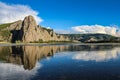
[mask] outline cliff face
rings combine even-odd
[[[36,24],[36,22],[34,18],[32,17],[34,16],[28,16],[22,21],[20,20],[10,24],[0,30],[0,32],[2,31],[6,31],[10,33],[5,37],[3,32],[3,35],[0,34],[0,40],[3,41],[14,42],[18,41],[25,42],[36,42],[51,41],[70,41],[70,39],[64,36],[60,35],[59,36],[51,29],[47,29],[40,26]]]
[[[40,37],[39,29],[33,17],[31,16],[29,16],[25,18],[23,22],[23,25],[21,30],[23,34],[22,37],[22,41],[25,42],[30,42],[39,41]]]

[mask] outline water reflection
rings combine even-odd
[[[35,69],[29,70],[31,71],[25,70],[24,69],[22,65],[20,66],[14,64],[6,63],[0,63],[0,80],[31,80],[29,79],[33,78],[33,75],[34,77],[36,73],[37,75],[38,69],[39,69],[43,66],[42,65],[37,63],[35,67],[33,68]]]
[[[26,70],[30,70],[34,68],[37,62],[43,59],[44,58],[50,57],[54,56],[55,53],[66,52],[69,54],[69,52],[74,52],[74,54],[72,56],[73,59],[82,60],[88,61],[89,60],[102,61],[111,59],[115,59],[115,58],[119,57],[120,53],[120,48],[119,46],[111,45],[112,46],[106,45],[98,45],[100,46],[94,45],[73,45],[69,46],[67,45],[65,46],[20,46],[4,47],[0,47],[0,61],[8,63],[11,63],[19,65],[23,65],[24,69]]]
[[[44,58],[51,57],[55,54],[54,53],[58,52],[63,51],[69,47],[66,46],[15,46],[11,47],[0,47],[0,59],[2,62],[11,63],[19,65],[23,65],[24,69],[26,69],[30,70],[34,68],[37,62]]]
[[[110,50],[98,51],[88,51],[74,52],[76,53],[73,57],[73,59],[80,60],[88,61],[92,60],[98,62],[105,61],[113,59],[116,59],[120,57],[120,48],[114,48]]]
[[[39,61],[44,58],[50,57],[51,55],[51,58],[54,54],[55,53],[61,51],[65,51],[63,50],[67,47],[61,46],[14,46],[12,47],[0,47],[0,80],[28,80],[30,79],[37,74],[39,68],[40,69],[42,66],[42,64],[37,61]]]
[[[41,76],[43,74],[42,71],[44,72],[45,69],[42,69],[46,67],[44,63],[43,65],[41,62],[44,58],[45,61],[47,57],[56,58],[52,60],[55,60],[51,62],[53,64],[46,64],[50,66],[56,65],[55,64],[59,62],[55,62],[60,60],[60,62],[62,63],[67,62],[66,65],[73,66],[73,67],[72,68],[79,66],[77,63],[76,66],[74,66],[72,65],[75,63],[71,61],[73,60],[82,61],[95,61],[97,62],[108,61],[112,59],[118,59],[120,56],[120,46],[114,45],[79,45],[58,45],[60,46],[54,45],[50,46],[24,46],[0,47],[0,80],[7,80],[5,79],[12,80],[28,80],[34,77],[35,76],[39,73],[40,74],[39,70],[41,69]],[[58,58],[57,60],[57,56],[61,56],[63,59],[59,60],[61,59]],[[67,57],[69,57],[69,61],[68,62],[67,59]],[[62,67],[57,65],[57,68]],[[64,55],[68,55],[64,57],[63,57]],[[53,67],[48,67],[51,68]],[[58,70],[61,71],[63,70]],[[42,80],[44,80],[43,78]]]

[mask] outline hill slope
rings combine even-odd
[[[67,36],[71,39],[73,40],[77,40],[81,42],[88,42],[86,43],[93,42],[120,42],[120,38],[119,37],[111,36],[113,35],[103,34],[63,34],[61,35]]]

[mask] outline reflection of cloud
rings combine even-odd
[[[104,51],[82,51],[78,53],[73,56],[73,59],[80,60],[89,61],[90,60],[101,61],[113,59],[117,58],[120,54],[120,49],[119,48],[115,48],[112,50],[106,51],[108,50]]]
[[[28,80],[34,76],[37,72],[37,71],[41,66],[41,64],[39,63],[37,63],[35,68],[29,71],[28,70],[24,70],[23,66],[15,65],[7,63],[0,63],[0,80],[8,80],[6,79],[15,80]]]

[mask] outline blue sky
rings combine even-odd
[[[39,17],[43,19],[43,22],[39,23],[41,24],[39,25],[46,26],[50,27],[56,30],[70,30],[72,27],[84,25],[89,25],[89,28],[92,25],[99,25],[103,27],[109,26],[110,27],[114,25],[116,25],[118,29],[120,25],[120,0],[0,0],[2,2],[8,4],[14,4],[27,5],[39,13],[38,16]]]

